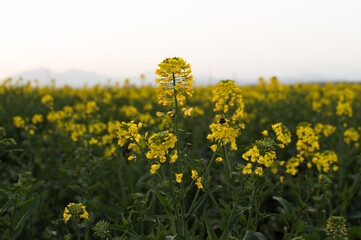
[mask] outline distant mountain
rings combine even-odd
[[[36,79],[38,80],[40,85],[46,85],[50,84],[52,79],[56,79],[56,86],[69,85],[73,87],[81,87],[85,84],[92,86],[98,84],[106,84],[110,80],[111,85],[118,81],[122,85],[125,79],[129,78],[131,84],[141,85],[150,84],[154,85],[156,76],[154,72],[150,71],[144,72],[145,76],[145,80],[140,80],[140,74],[136,76],[116,76],[102,75],[95,72],[78,70],[73,69],[60,73],[56,72],[46,69],[41,68],[36,70],[22,72],[11,77],[14,79],[22,78],[26,81],[33,81]],[[194,85],[206,85],[213,84],[217,83],[220,79],[216,79],[210,80],[210,78],[204,75],[194,75]]]
[[[52,79],[56,79],[56,85],[61,86],[66,84],[75,87],[80,87],[86,84],[91,86],[97,84],[106,84],[109,79],[113,82],[118,81],[124,81],[125,78],[107,76],[105,75],[101,75],[95,72],[86,71],[78,70],[69,70],[63,73],[59,73],[46,69],[38,69],[36,70],[23,72],[19,74],[12,76],[13,79],[17,79],[21,77],[26,81],[30,80],[32,81],[37,79],[41,85],[50,84]]]
[[[62,73],[55,72],[47,69],[37,69],[37,70],[22,72],[11,77],[15,80],[22,77],[25,81],[38,79],[41,85],[45,85],[50,84],[52,79],[56,79],[56,86],[62,86],[66,84],[75,87],[81,87],[85,84],[92,86],[98,84],[107,84],[110,80],[110,84],[118,82],[122,85],[125,79],[129,78],[131,84],[141,85],[150,84],[155,85],[156,74],[152,71],[143,72],[146,77],[144,81],[140,79],[140,75],[126,76],[116,76],[102,75],[95,72],[78,70],[69,70]],[[310,74],[303,74],[295,76],[279,76],[279,82],[288,84],[311,82],[340,82],[348,79],[333,78],[317,74],[308,73]],[[221,80],[228,79],[226,78],[212,77],[210,76],[193,73],[194,77],[194,86],[207,85],[212,85],[216,84]],[[258,78],[239,78],[237,79],[231,79],[236,81],[237,84],[242,85],[250,85],[258,83]],[[268,78],[266,78],[267,82]]]

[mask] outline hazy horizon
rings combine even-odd
[[[358,11],[361,7],[361,2],[355,0],[349,1],[288,1],[284,0],[268,1],[264,0],[247,2],[235,1],[182,1],[182,3],[170,1],[105,1],[101,3],[97,1],[63,1],[58,3],[42,0],[34,1],[10,1],[1,3],[0,26],[2,37],[0,41],[0,80],[28,71],[36,70],[41,68],[60,73],[73,69],[91,72],[106,76],[123,77],[139,76],[142,72],[149,76],[164,58],[178,56],[183,58],[191,64],[194,75],[212,79],[245,79],[255,81],[261,76],[267,78],[278,75],[279,79],[298,79],[303,76],[305,80],[331,80],[361,81],[361,16]],[[318,75],[320,79],[311,79]]]

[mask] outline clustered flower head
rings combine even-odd
[[[86,210],[86,206],[82,205],[82,203],[69,203],[65,209],[63,214],[63,218],[66,223],[71,217],[72,217],[76,219],[78,218],[83,219],[88,219],[89,215],[87,211]]]
[[[276,139],[281,142],[281,143],[277,145],[281,148],[283,148],[291,142],[291,134],[289,130],[281,123],[277,123],[272,125],[272,129],[273,129],[277,136],[277,138]]]
[[[326,131],[325,136],[334,131],[333,126],[327,127],[327,125],[318,124],[317,130],[312,128],[310,123],[304,122],[299,124],[298,123],[296,134],[297,132],[298,140],[296,145],[299,152],[296,157],[292,157],[285,163],[286,171],[285,172],[295,176],[298,171],[299,166],[304,162],[306,158],[310,158],[306,166],[311,169],[314,164],[319,172],[328,172],[332,169],[333,171],[337,171],[338,167],[336,164],[338,160],[337,156],[334,151],[328,150],[322,152],[318,152],[319,148],[319,133]]]
[[[360,136],[358,132],[355,128],[349,128],[345,130],[344,135],[344,139],[345,143],[350,144],[351,142],[355,142],[355,146],[358,147],[359,145],[358,140]]]
[[[303,151],[307,154],[311,154],[317,150],[319,149],[319,137],[316,135],[314,130],[309,123],[304,122],[299,124],[298,124],[297,128],[296,133],[298,137],[298,140],[296,144],[298,152],[299,151]]]
[[[344,90],[339,92],[338,101],[336,108],[336,113],[337,115],[342,117],[343,116],[351,117],[353,116],[352,105],[354,98],[355,94],[352,90],[348,89],[344,89]]]
[[[108,222],[103,220],[101,221],[100,221],[93,227],[94,235],[95,236],[99,238],[104,239],[108,238],[110,235],[110,229],[109,231],[110,223]]]
[[[262,151],[260,151],[256,144],[255,145],[242,155],[242,158],[248,162],[251,161],[252,163],[247,163],[247,164],[243,169],[243,174],[251,174],[253,165],[251,164],[257,164],[257,166],[255,169],[254,173],[260,176],[263,175],[263,168],[261,167],[266,167],[268,168],[272,166],[276,157],[276,153],[273,151],[265,151],[264,150],[262,155],[261,153]]]
[[[160,86],[156,86],[156,90],[158,97],[158,103],[164,105],[162,106],[175,107],[175,100],[179,106],[185,105],[186,96],[193,96],[193,91],[191,88],[193,84],[193,76],[191,75],[191,71],[190,64],[178,57],[173,58],[168,58],[164,60],[158,65],[160,69],[156,69],[156,75],[160,76],[154,80]]]
[[[43,104],[52,109],[52,108],[54,104],[54,100],[52,96],[48,94],[44,96],[43,96],[41,100],[42,104]]]
[[[17,116],[16,115],[13,119],[14,126],[17,128],[24,128],[25,126],[25,121],[21,118],[23,117]]]
[[[334,133],[336,129],[336,127],[331,125],[325,124],[327,125],[323,124],[320,123],[316,125],[314,129],[316,134],[320,136],[322,134],[326,137],[327,137]]]
[[[232,144],[231,145],[231,149],[233,150],[237,150],[236,139],[238,137],[240,130],[239,128],[231,126],[227,121],[226,123],[222,125],[218,123],[213,123],[209,126],[212,132],[211,134],[208,134],[207,139],[211,141],[212,142],[217,142],[221,140],[222,140],[222,144],[226,145],[228,143]],[[214,152],[216,150],[217,144],[215,144],[211,147]]]
[[[330,168],[331,165],[337,162],[338,158],[336,154],[332,151],[330,150],[328,150],[321,153],[318,152],[314,154],[313,158],[312,159],[312,163],[316,165],[318,171],[329,172]],[[338,170],[338,166],[334,165],[333,168],[334,172]]]
[[[242,121],[244,112],[244,105],[241,90],[235,83],[234,81],[230,80],[223,80],[217,84],[215,88],[212,92],[213,92],[213,98],[212,100],[215,104],[214,112],[218,112],[221,113],[215,117],[220,118],[223,116],[228,116],[234,123]]]
[[[168,152],[169,154],[169,149],[174,148],[175,144],[177,140],[176,136],[168,131],[164,131],[152,135],[149,139],[148,141],[148,145],[150,149],[151,150],[147,152],[146,157],[149,159],[158,159],[163,164],[166,160]],[[150,172],[153,174],[160,168],[160,164],[152,164]],[[171,156],[170,157],[170,163],[174,163],[176,161],[177,157],[177,151],[174,151],[173,155]]]
[[[327,221],[327,229],[326,233],[328,237],[328,239],[339,239],[346,240],[348,239],[347,236],[346,219],[344,217],[338,216],[331,216]]]
[[[224,80],[217,84],[214,90],[212,91],[213,95],[213,100],[212,100],[215,104],[214,112],[217,112],[216,118],[219,119],[218,123],[212,123],[210,126],[212,133],[207,136],[207,139],[215,143],[221,141],[221,145],[231,144],[231,150],[237,150],[236,139],[239,135],[241,130],[246,126],[241,122],[243,118],[244,110],[244,105],[242,96],[240,88],[231,80]],[[215,151],[217,147],[217,143],[211,146],[211,150]]]
[[[124,146],[124,144],[131,140],[132,141],[139,142],[141,137],[140,133],[139,135],[139,130],[141,129],[142,125],[142,123],[135,124],[134,121],[132,121],[128,123],[122,122],[120,126],[118,127],[117,132],[118,141],[118,145],[123,146]],[[128,149],[132,149],[136,147],[136,143],[133,142],[129,144]]]

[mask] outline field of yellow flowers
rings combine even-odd
[[[361,153],[360,146],[361,120],[361,84],[355,83],[300,84],[283,85],[274,77],[267,81],[260,77],[258,85],[239,87],[231,80],[220,81],[216,86],[194,87],[190,64],[181,58],[168,58],[161,62],[156,72],[155,86],[138,87],[129,83],[78,88],[34,85],[10,79],[5,80],[0,87],[0,239],[147,239],[186,240],[191,239],[230,240],[299,239],[361,239]]]

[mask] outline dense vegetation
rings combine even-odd
[[[0,164],[0,235],[4,239],[119,239],[290,239],[324,239],[338,231],[343,240],[347,232],[350,239],[361,238],[361,193],[360,189],[361,159],[359,142],[361,129],[361,85],[348,83],[282,85],[273,77],[268,84],[262,78],[256,86],[236,86],[233,81],[222,81],[217,86],[191,87],[190,66],[175,58],[175,62],[163,62],[158,70],[157,90],[151,86],[138,87],[127,82],[123,85],[100,85],[75,89],[70,87],[38,86],[8,79],[0,87],[0,123],[1,127]],[[179,66],[181,70],[168,76],[167,64]]]

